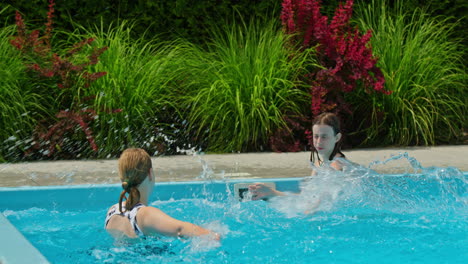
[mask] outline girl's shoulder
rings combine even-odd
[[[342,170],[347,160],[344,154],[340,153],[337,153],[334,157],[331,163],[330,162],[330,166],[337,170]]]
[[[330,163],[330,167],[331,167],[337,170],[342,170],[343,168],[343,164],[338,160],[334,160]]]

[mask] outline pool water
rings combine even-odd
[[[57,201],[57,195],[38,194],[35,206],[11,206],[1,212],[52,263],[255,263],[368,263],[466,263],[468,259],[468,212],[467,175],[454,168],[429,168],[417,174],[380,175],[369,170],[328,174],[295,182],[297,188],[289,188],[289,192],[302,189],[301,194],[275,198],[268,201],[239,201],[232,196],[232,182],[204,182],[197,191],[188,191],[180,186],[156,186],[155,193],[160,192],[165,188],[174,188],[170,198],[156,198],[152,204],[178,219],[192,222],[219,232],[222,236],[221,243],[198,238],[185,240],[149,237],[139,243],[128,245],[116,244],[103,228],[106,210],[118,196],[118,186],[108,186],[84,188],[75,194],[72,189],[58,196],[75,196],[73,205]],[[266,181],[282,181],[277,178]]]

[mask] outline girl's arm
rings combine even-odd
[[[262,183],[256,183],[249,186],[249,190],[252,194],[252,200],[268,199],[269,198],[276,196],[282,196],[286,195],[285,193],[277,190],[273,188]]]
[[[219,234],[191,223],[178,220],[169,216],[159,209],[149,206],[147,207],[141,208],[139,214],[138,212],[137,220],[144,234],[149,234],[154,233],[161,234],[165,236],[192,237],[196,236],[211,235],[215,240],[219,240],[220,238]]]

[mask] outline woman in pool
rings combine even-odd
[[[345,155],[341,151],[341,142],[342,136],[340,128],[340,123],[339,119],[335,114],[326,112],[319,115],[314,119],[312,128],[313,134],[313,145],[311,155],[311,161],[317,168],[323,165],[325,161],[331,161],[328,163],[331,168],[338,170],[342,170],[343,164],[334,158],[345,158]],[[283,196],[287,194],[270,187],[262,183],[256,183],[249,186],[249,190],[252,194],[252,200],[267,199],[276,196]],[[312,175],[314,175],[316,171],[312,170]]]
[[[155,178],[152,166],[151,158],[145,150],[137,148],[129,148],[124,151],[119,159],[119,174],[122,184],[123,191],[120,193],[119,203],[114,205],[108,210],[105,222],[105,228],[113,237],[118,239],[125,238],[135,238],[147,235],[157,235],[181,237],[207,236],[217,240],[220,238],[218,234],[191,223],[178,220],[173,218],[156,208],[148,205],[148,199],[154,189]],[[128,197],[125,196],[128,192]]]

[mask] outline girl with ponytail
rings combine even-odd
[[[115,239],[130,238],[135,238],[145,236],[157,235],[185,237],[201,236],[206,235],[217,240],[220,238],[218,234],[191,223],[181,221],[173,218],[156,208],[148,205],[148,200],[153,190],[155,181],[151,158],[145,150],[137,148],[129,148],[124,151],[118,161],[119,175],[122,185],[123,190],[120,194],[118,203],[112,206],[108,211],[105,223],[105,228]]]

